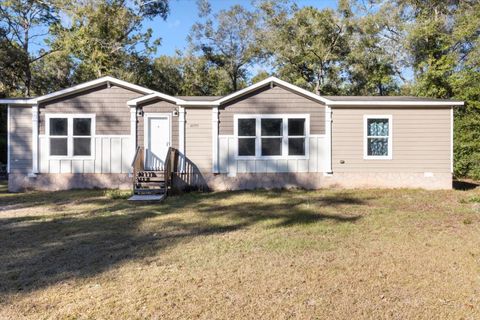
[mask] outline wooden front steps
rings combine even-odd
[[[164,171],[137,171],[134,180],[134,195],[128,200],[135,201],[161,201],[166,197],[167,191],[165,179],[165,175]]]
[[[169,146],[163,166],[163,170],[145,170],[144,161],[144,148],[139,146],[138,146],[132,163],[133,179],[133,189],[134,195],[128,200],[135,201],[160,201],[166,198],[172,185],[173,173],[178,166],[178,160],[179,154],[177,150]]]

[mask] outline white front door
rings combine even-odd
[[[168,116],[149,116],[147,121],[146,136],[145,165],[146,170],[163,170],[163,166],[167,153],[168,149],[170,146],[170,120]]]

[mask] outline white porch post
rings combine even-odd
[[[179,170],[182,174],[183,173],[185,169],[185,109],[183,106],[179,106],[179,119],[178,117],[179,125],[179,154],[180,152]]]
[[[39,110],[38,105],[33,105],[32,108],[32,172],[31,172],[33,177],[34,176],[38,173],[38,138],[39,140],[38,133],[39,135],[38,128],[38,124],[39,116],[38,112]]]
[[[212,108],[212,171],[213,173],[217,173],[219,172],[218,163],[218,133],[219,135],[218,128],[219,121],[218,112],[218,106],[217,108],[216,106]]]
[[[326,137],[325,135],[326,149],[326,174],[330,174],[333,172],[332,167],[332,110],[330,106],[326,105],[325,110],[325,129]]]
[[[130,124],[131,128],[130,129],[131,148],[132,162],[135,156],[137,146],[136,135],[137,127],[136,110],[136,106],[130,106]]]
[[[454,109],[455,108],[451,107],[450,114],[450,158],[450,170],[453,175],[454,169],[454,145],[453,147],[454,139]]]
[[[10,142],[10,133],[11,129],[10,116],[10,105],[8,105],[7,108],[7,173],[10,173],[10,161],[11,157]]]

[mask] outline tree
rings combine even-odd
[[[20,81],[15,85],[16,89],[21,90],[26,96],[30,96],[33,81],[32,68],[33,64],[50,54],[53,50],[49,48],[36,50],[32,48],[32,44],[35,40],[44,38],[48,33],[49,29],[60,22],[58,8],[54,2],[46,0],[12,0],[0,2],[0,27],[3,31],[0,34],[0,41],[4,47],[11,51],[16,51],[15,59],[19,62],[15,67],[16,78]]]
[[[213,16],[213,21],[208,15],[208,6],[201,2],[204,7],[202,15],[207,17],[205,21],[197,23],[193,26],[189,41],[196,52],[200,52],[208,62],[225,71],[230,80],[230,86],[229,91],[235,91],[241,87],[242,83],[246,82],[248,74],[247,68],[259,59],[259,52],[256,45],[257,25],[258,20],[256,14],[247,10],[243,7],[239,5],[232,6],[229,10],[223,10]]]
[[[269,23],[270,35],[264,38],[264,46],[274,59],[274,64],[280,76],[296,84],[313,90],[318,94],[335,94],[341,91],[342,84],[340,64],[349,52],[346,28],[341,19],[333,10],[327,9],[321,10],[311,7],[304,7],[294,13],[291,17],[282,13],[270,12],[264,13],[275,16],[266,19]]]
[[[169,11],[168,0],[156,0],[152,1],[142,0],[131,1],[123,0],[84,0],[80,2],[67,2],[64,11],[70,21],[70,25],[56,28],[55,33],[56,38],[53,44],[58,50],[64,50],[75,60],[79,62],[76,72],[76,81],[81,81],[99,77],[109,74],[115,76],[124,75],[131,75],[131,71],[136,64],[141,62],[142,58],[147,57],[155,52],[157,47],[160,43],[160,39],[152,40],[152,28],[143,31],[143,22],[147,19],[151,20],[157,17],[166,18]]]
[[[183,58],[182,65],[182,78],[183,76],[182,93],[185,95],[223,95],[231,93],[231,79],[225,70],[212,63],[204,56],[197,57],[191,53],[187,53]]]
[[[344,17],[344,24],[349,25],[350,29],[349,42],[350,50],[344,62],[342,69],[347,73],[348,83],[348,94],[359,95],[387,95],[398,92],[399,88],[399,80],[402,76],[402,66],[398,58],[398,44],[396,35],[397,31],[391,32],[399,27],[392,18],[390,14],[384,10],[377,10],[375,3],[360,1],[345,2],[343,3]],[[351,7],[358,13],[353,16]]]

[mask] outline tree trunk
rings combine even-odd
[[[25,88],[25,95],[30,98],[31,90],[31,84],[32,80],[31,67],[29,53],[29,27],[25,28],[24,37],[23,49],[25,57],[24,59],[25,59],[24,63],[25,63],[24,68],[25,80],[24,78]]]

